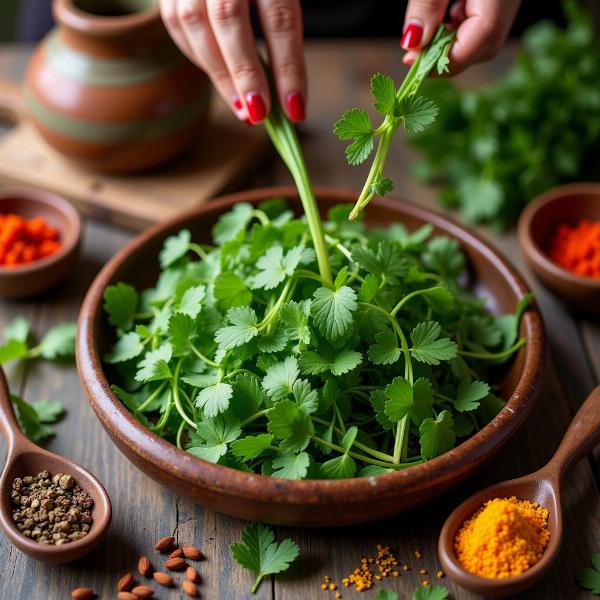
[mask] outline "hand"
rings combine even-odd
[[[260,61],[251,25],[249,5],[249,0],[160,0],[161,15],[172,38],[187,57],[207,73],[215,87],[239,119],[251,124],[257,124],[264,120],[270,109],[271,100],[267,79]],[[304,60],[302,50],[302,22],[299,0],[257,0],[258,13],[265,36],[270,60],[281,105],[293,121],[303,121],[305,114],[306,84]]]
[[[456,39],[449,54],[450,62],[450,74],[454,75],[462,71],[470,65],[488,60],[498,53],[510,30],[520,4],[520,0],[455,0],[450,9],[450,15],[453,27],[457,28]],[[405,20],[404,33],[400,44],[402,48],[408,51],[402,60],[406,64],[412,64],[421,48],[430,41],[438,25],[442,21],[450,0],[409,0]]]

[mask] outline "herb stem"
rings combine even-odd
[[[262,574],[260,574],[256,579],[251,591],[252,594],[255,594],[259,587],[263,579],[264,575]]]
[[[426,294],[431,291],[435,289],[440,286],[434,286],[434,287],[416,290],[408,294],[397,303],[390,313],[394,317],[404,305],[410,300],[415,297],[419,295]]]
[[[222,366],[207,357],[201,352],[190,342],[188,342],[188,346],[193,353],[201,360],[210,366],[214,368],[220,369]]]
[[[167,384],[167,381],[163,381],[151,395],[139,406],[135,409],[134,413],[142,413],[162,392]]]
[[[495,353],[490,353],[472,352],[463,350],[459,350],[458,353],[459,354],[466,357],[484,360],[499,360],[507,357],[511,355],[526,344],[527,340],[526,338],[521,338],[512,346],[506,350],[501,352]]]
[[[206,260],[208,255],[200,245],[195,243],[190,243],[188,246],[190,251],[192,251],[196,253],[202,260]]]
[[[195,422],[188,417],[184,410],[180,400],[179,391],[179,381],[180,373],[183,362],[183,357],[178,362],[175,371],[174,376],[172,380],[172,393],[175,405],[178,412],[184,421],[194,429],[197,430],[197,426]]]

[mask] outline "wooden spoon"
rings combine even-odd
[[[559,551],[563,530],[560,494],[560,485],[566,471],[594,448],[600,441],[600,386],[593,390],[575,416],[554,456],[543,468],[529,475],[497,484],[489,487],[469,498],[456,508],[446,521],[440,534],[438,545],[438,551],[442,566],[447,575],[459,585],[478,594],[490,597],[500,597],[518,593],[534,585],[551,566]],[[503,498],[511,496],[537,502],[549,511],[548,525],[550,533],[549,543],[540,561],[520,576],[502,579],[485,578],[466,571],[458,561],[454,551],[454,539],[463,522],[488,500],[499,497]]]
[[[51,563],[63,563],[78,559],[92,550],[104,538],[110,524],[112,511],[109,497],[103,485],[90,473],[84,468],[65,458],[41,448],[32,443],[21,431],[15,416],[12,403],[3,371],[0,368],[0,428],[3,432],[8,446],[8,452],[3,472],[0,481],[0,523],[11,542],[23,552],[36,559]],[[92,514],[93,520],[90,530],[86,536],[78,540],[60,545],[48,545],[39,543],[24,536],[17,530],[12,516],[11,497],[12,483],[15,478],[36,474],[45,470],[52,474],[62,473],[71,475],[79,486],[91,496],[94,502]]]

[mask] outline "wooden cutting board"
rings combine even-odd
[[[0,81],[0,119],[15,122],[14,128],[0,139],[0,183],[39,188],[64,196],[73,202],[82,213],[125,227],[138,230],[171,217],[180,212],[201,204],[230,187],[260,161],[269,147],[264,129],[260,127],[249,127],[235,119],[222,101],[214,95],[208,128],[200,134],[196,145],[177,161],[147,173],[132,175],[105,175],[92,172],[66,160],[46,144],[28,121],[18,85]]]

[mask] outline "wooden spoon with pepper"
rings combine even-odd
[[[490,486],[471,497],[458,506],[447,519],[441,531],[438,544],[438,552],[442,566],[447,575],[459,585],[475,593],[489,597],[501,597],[518,593],[533,586],[548,570],[557,556],[561,543],[563,528],[560,493],[560,485],[566,471],[593,449],[600,441],[600,385],[593,390],[575,416],[554,456],[543,468],[529,475]],[[512,496],[538,503],[549,511],[548,527],[550,532],[549,542],[540,561],[520,576],[501,579],[486,578],[466,571],[458,561],[454,549],[454,541],[457,533],[463,522],[467,519],[488,500],[495,498],[504,498]]]
[[[0,523],[11,542],[23,552],[36,559],[51,563],[63,563],[77,559],[90,552],[105,536],[109,527],[112,513],[110,499],[103,485],[86,469],[67,459],[37,446],[22,433],[16,418],[4,373],[0,368],[0,427],[7,442],[8,452],[0,482]],[[11,495],[13,479],[36,474],[45,470],[52,474],[61,473],[72,476],[76,483],[91,496],[94,502],[92,513],[93,522],[89,531],[85,537],[60,545],[43,544],[24,536],[17,528],[12,516]]]

